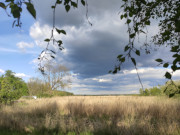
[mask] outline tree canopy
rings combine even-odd
[[[24,95],[28,95],[28,89],[26,83],[20,78],[15,76],[13,72],[11,70],[7,70],[5,74],[0,77],[0,102],[6,103],[19,98]]]

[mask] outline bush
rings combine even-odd
[[[176,95],[180,95],[180,81],[169,81],[164,85],[160,86],[147,89],[147,88],[143,91],[141,88],[139,91],[140,95],[145,96],[155,96],[166,95],[170,97],[176,96],[177,97]]]
[[[20,97],[24,95],[28,95],[28,89],[26,83],[20,78],[16,77],[12,71],[11,70],[7,70],[5,74],[0,77],[0,103],[4,103],[6,104],[12,101],[13,100],[19,99]]]

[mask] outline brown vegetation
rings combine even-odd
[[[46,98],[34,100],[24,100],[22,99],[17,103],[12,106],[2,106],[0,110],[0,127],[21,131],[32,133],[41,132],[41,134],[59,133],[66,134],[69,132],[79,134],[83,132],[90,132],[90,134],[113,134],[111,135],[120,134],[124,135],[145,134],[158,134],[162,135],[169,134],[177,135],[180,134],[180,104],[179,100],[160,97],[119,96],[70,96],[66,97]]]

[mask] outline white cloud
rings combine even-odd
[[[3,74],[5,73],[5,71],[1,69],[0,68],[0,73]]]
[[[89,94],[93,95],[97,94],[134,94],[139,93],[139,89],[141,88],[141,85],[138,79],[136,72],[136,70],[126,70],[122,72],[115,75],[110,74],[99,76],[98,76],[95,78],[87,78],[85,79],[79,78],[79,75],[73,75],[72,80],[73,81],[72,88],[72,92],[74,92],[76,94]],[[139,72],[141,79],[142,83],[144,88],[149,88],[151,87],[160,85],[164,85],[167,80],[168,79],[165,79],[164,75],[166,71],[170,71],[170,69],[159,68],[155,68],[149,67],[151,68],[141,68],[140,67]],[[175,81],[180,79],[180,72],[178,71],[179,72],[175,72],[173,77]]]
[[[150,78],[159,79],[163,79],[166,72],[172,72],[172,70],[167,68],[154,68],[151,67],[147,68],[139,68],[138,71],[139,75],[140,73],[141,78]],[[126,75],[131,74],[137,74],[136,70],[134,69],[132,70],[125,70],[122,72]],[[173,77],[178,77],[180,80],[180,71],[176,71],[173,75]]]
[[[20,49],[25,50],[25,48],[33,48],[34,46],[34,44],[33,43],[29,43],[21,41],[22,42],[19,42],[15,45]]]
[[[111,82],[113,80],[109,79],[101,79],[103,78],[100,79],[96,78],[91,79],[94,80],[98,82]]]
[[[17,77],[22,78],[26,77],[29,78],[30,76],[23,73],[15,73],[14,75]]]

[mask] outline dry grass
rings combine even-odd
[[[98,135],[109,134],[115,135],[116,134],[129,135],[133,135],[137,134],[146,135],[158,134],[163,135],[180,135],[180,104],[179,100],[165,98],[163,97],[150,97],[128,96],[70,96],[68,97],[59,97],[43,99],[31,100],[21,100],[17,103],[12,106],[2,106],[0,110],[0,127],[7,128],[14,130],[27,132],[33,134],[52,134],[50,133],[59,134],[66,134],[70,131],[74,133],[79,134],[85,131],[89,131],[92,134]]]

